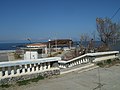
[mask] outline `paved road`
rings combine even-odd
[[[81,74],[81,71],[77,71],[66,74],[61,75],[53,78],[49,79],[42,80],[36,83],[32,83],[28,85],[24,86],[17,86],[11,87],[8,89],[6,90],[100,90],[98,84],[98,68],[97,68],[95,69],[94,69],[90,71],[82,72]],[[100,81],[102,85],[101,90],[120,90],[120,65],[115,65],[117,66],[113,66],[109,68],[99,68],[100,72]]]

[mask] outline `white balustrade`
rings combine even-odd
[[[37,63],[36,67],[36,71],[39,71],[39,68]]]
[[[48,69],[50,69],[50,62],[48,62]]]
[[[41,63],[40,66],[40,70],[44,69],[43,68]]]
[[[50,63],[54,62],[58,62],[57,61],[62,59],[59,57],[53,57],[51,58],[46,58],[34,60],[23,60],[17,61],[3,62],[0,63],[0,80],[2,78],[13,77],[21,75],[23,75],[35,73],[42,72],[48,70],[58,69],[59,68],[55,67],[54,68],[50,66]]]
[[[67,64],[69,63],[68,67],[72,67],[78,65],[78,64],[87,63],[95,62],[103,60],[111,59],[116,58],[118,58],[118,55],[119,51],[110,51],[106,52],[102,52],[92,53],[88,53],[84,55],[77,57],[67,61],[58,61],[59,63],[59,67],[62,68],[67,68]]]

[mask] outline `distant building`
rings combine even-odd
[[[42,58],[47,56],[47,45],[42,43],[32,43],[34,44],[29,44],[25,47],[27,48],[23,48],[25,53],[24,54],[24,59],[35,59]]]
[[[66,50],[64,51],[69,50],[71,49],[73,45],[73,41],[70,39],[57,39],[55,40],[49,40],[48,42],[42,43],[35,43],[26,45],[26,48],[22,48],[24,49],[24,59],[35,59],[42,58],[50,56],[52,52],[56,52],[58,50]]]
[[[48,45],[48,48],[50,43],[50,47],[53,49],[57,49],[60,50],[58,49],[66,50],[70,50],[73,45],[73,41],[70,39],[55,39],[57,40],[53,40],[49,41],[47,45]]]

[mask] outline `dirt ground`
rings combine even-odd
[[[62,75],[56,76],[53,77],[53,78],[41,80],[37,82],[31,83],[27,85],[20,86],[14,85],[8,88],[0,88],[0,90],[120,90],[120,65],[116,65],[108,68],[99,68],[100,73],[98,73],[98,68],[88,71],[84,72],[77,71]],[[100,88],[99,86],[100,84]]]

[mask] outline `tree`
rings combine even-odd
[[[86,33],[82,34],[80,36],[80,43],[82,46],[83,43],[87,43],[90,39],[89,35]]]
[[[80,36],[80,53],[83,54],[87,53],[88,51],[88,43],[90,40],[90,36],[86,33],[82,34]]]
[[[105,45],[108,49],[109,47],[109,45],[114,42],[116,42],[116,40],[118,40],[120,35],[119,31],[120,29],[120,25],[111,21],[111,19],[107,18],[96,18],[96,21],[97,29],[100,39],[104,46]]]

